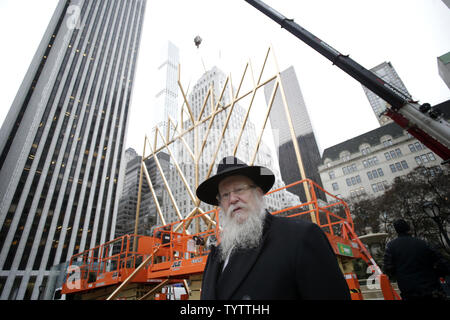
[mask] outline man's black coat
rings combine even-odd
[[[286,300],[299,299],[350,299],[349,289],[337,262],[336,257],[327,238],[321,229],[315,224],[299,219],[277,217],[267,213],[265,218],[263,235],[260,246],[254,249],[238,250],[232,254],[224,271],[222,272],[223,262],[220,261],[218,248],[213,247],[208,257],[204,273],[202,286],[201,299],[206,300],[267,300],[282,299]]]

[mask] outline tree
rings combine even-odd
[[[450,247],[446,240],[446,231],[448,230],[450,213],[450,180],[447,173],[449,172],[434,168],[427,168],[420,166],[415,169],[406,175],[402,176],[396,178],[391,186],[387,189],[383,195],[375,198],[366,198],[356,202],[350,203],[351,211],[354,216],[355,228],[358,235],[366,234],[365,230],[369,225],[374,232],[385,232],[389,234],[385,242],[397,237],[392,225],[393,221],[399,218],[405,219],[411,225],[411,232],[413,236],[424,239],[444,253],[450,254]],[[440,214],[439,218],[442,223],[443,228],[438,228],[437,224],[424,213],[423,209],[423,205],[427,200],[436,203],[440,209]]]

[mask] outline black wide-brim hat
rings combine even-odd
[[[204,202],[215,206],[219,205],[217,198],[218,192],[218,185],[224,178],[235,175],[241,175],[250,178],[254,183],[256,185],[262,189],[265,194],[271,189],[275,181],[275,177],[272,171],[266,167],[258,166],[250,166],[246,164],[239,159],[233,156],[229,156],[222,159],[218,165],[216,174],[199,185],[196,191],[196,194],[199,199]]]

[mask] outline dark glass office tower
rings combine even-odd
[[[113,238],[114,234],[120,188],[123,178],[119,174],[123,165],[122,158],[134,78],[145,8],[146,0],[60,0],[0,132],[0,299],[41,299],[52,266],[68,261],[72,255]]]
[[[322,182],[318,171],[318,167],[321,163],[321,159],[319,150],[313,129],[306,106],[294,68],[291,66],[280,73],[283,87],[285,92],[287,103],[292,120],[295,133],[306,177],[312,180],[322,187]],[[275,146],[278,150],[279,162],[280,170],[283,181],[287,184],[295,182],[301,179],[301,175],[299,169],[296,155],[289,128],[289,125],[285,113],[283,101],[281,97],[280,89],[277,90],[270,115],[270,119],[272,128],[278,134],[278,138],[275,142]],[[306,195],[302,184],[291,187],[290,191],[299,196],[302,202],[307,202]],[[266,102],[269,103],[275,81],[273,81],[266,85],[264,89]],[[321,199],[326,200],[325,194],[320,190],[316,189],[316,196]]]

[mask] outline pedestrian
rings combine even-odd
[[[269,169],[259,166],[249,166],[237,158],[231,156],[225,158],[219,163],[216,174],[200,184],[196,191],[198,198],[206,203],[220,207],[219,221],[222,228],[220,235],[220,244],[211,248],[204,271],[201,295],[202,300],[234,300],[313,299],[317,300],[328,299],[350,299],[349,289],[338,264],[337,259],[325,234],[316,224],[296,218],[277,217],[269,213],[265,207],[264,195],[272,188],[275,178]]]
[[[449,274],[449,269],[448,264],[438,252],[430,247],[425,241],[411,236],[409,224],[403,219],[399,219],[394,221],[393,225],[398,237],[387,244],[384,257],[384,271],[389,277],[397,280],[402,299],[407,300],[438,299],[445,299],[446,296],[440,284],[439,278]]]

